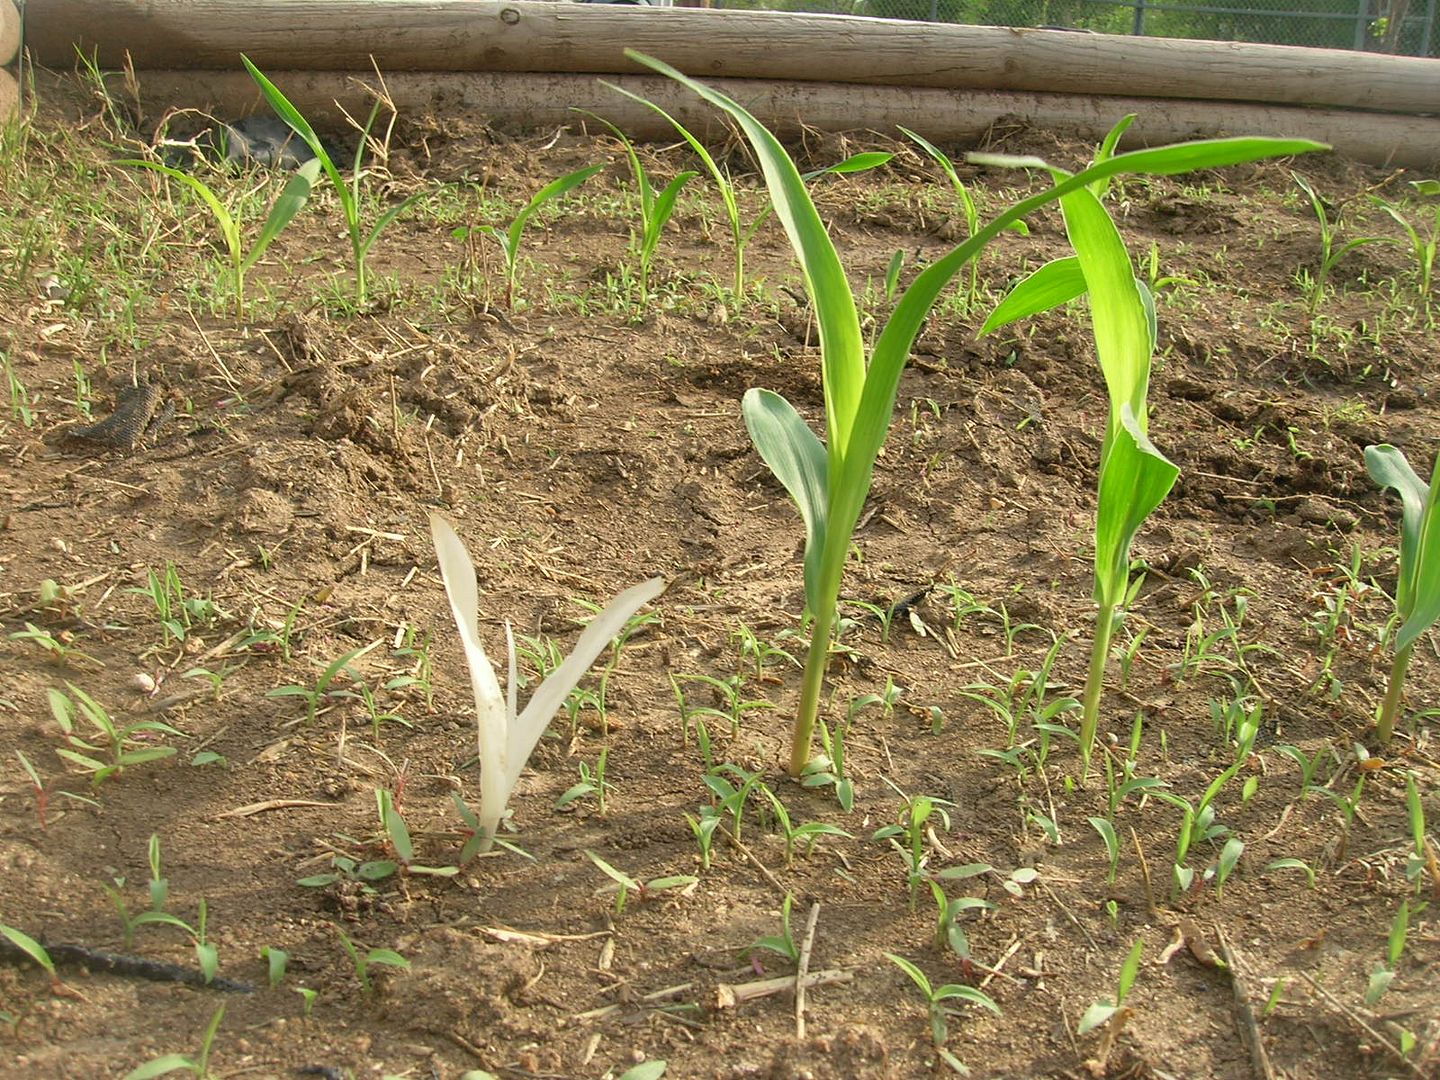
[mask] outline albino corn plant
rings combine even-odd
[[[580,679],[638,609],[661,593],[666,583],[659,576],[622,592],[585,628],[571,653],[536,690],[524,710],[517,715],[518,684],[513,636],[507,621],[508,693],[503,694],[480,639],[478,614],[479,598],[475,570],[467,550],[449,522],[432,512],[430,522],[441,573],[469,668],[477,713],[477,736],[482,785],[478,824],[485,837],[478,850],[488,852],[521,771],[548,724]]]
[[[1429,485],[1419,478],[1401,451],[1386,443],[1365,448],[1366,465],[1373,480],[1383,488],[1392,488],[1401,496],[1403,505],[1399,572],[1395,600],[1400,625],[1395,638],[1395,654],[1386,695],[1377,717],[1377,739],[1383,744],[1389,743],[1403,700],[1403,683],[1416,640],[1440,618],[1440,454],[1436,459]]]

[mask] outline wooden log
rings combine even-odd
[[[21,40],[21,19],[13,0],[0,0],[0,68],[10,65],[17,57]]]
[[[242,50],[263,69],[371,70],[371,57],[383,72],[419,71],[633,73],[642,70],[622,55],[627,46],[654,55],[699,78],[729,77],[924,87],[1260,102],[1421,113],[1440,112],[1440,60],[1330,50],[911,22],[791,13],[544,3],[522,0],[50,0],[32,7],[27,33],[38,62],[66,69],[74,66],[74,44],[98,49],[101,66],[120,67],[128,53],[136,68],[236,68]]]
[[[1343,154],[1368,163],[1431,169],[1440,167],[1440,118],[1243,104],[1004,91],[967,92],[925,88],[875,87],[858,96],[851,84],[714,79],[711,84],[741,102],[767,124],[788,135],[802,126],[831,131],[871,130],[893,136],[901,123],[945,144],[975,144],[995,123],[1009,119],[1098,141],[1126,112],[1139,113],[1123,145],[1157,145],[1201,136],[1254,135],[1306,137],[1328,142]],[[672,139],[674,130],[650,110],[610,90],[589,75],[502,73],[400,73],[388,75],[385,83],[401,115],[447,117],[462,114],[509,129],[580,128],[584,121],[570,106],[588,109],[608,118],[637,138]],[[141,105],[152,118],[168,107],[200,107],[229,120],[266,107],[247,74],[171,70],[141,72]],[[372,99],[362,77],[345,72],[271,71],[272,80],[314,122],[332,127],[345,123],[340,104],[353,116],[364,116]],[[661,105],[696,134],[723,134],[721,114],[671,80],[650,76],[616,76],[609,80]]]

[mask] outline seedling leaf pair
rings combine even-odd
[[[513,637],[507,622],[508,692],[503,697],[495,674],[480,639],[478,617],[479,597],[474,566],[465,547],[451,525],[438,514],[430,514],[430,524],[442,577],[470,672],[477,714],[477,737],[482,787],[477,829],[485,836],[477,851],[488,851],[521,771],[551,719],[592,664],[638,610],[664,590],[664,579],[657,577],[620,593],[585,629],[571,653],[538,688],[523,711],[517,713],[518,682]]]

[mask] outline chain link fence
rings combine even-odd
[[[1064,29],[1119,34],[1323,47],[1440,57],[1439,0],[1298,0],[1304,9],[1297,9],[1297,0],[1243,0],[1235,6],[1171,0],[867,0],[711,0],[714,7],[843,14],[961,24]]]

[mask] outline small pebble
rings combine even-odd
[[[145,672],[138,672],[132,676],[130,683],[131,687],[135,692],[147,695],[152,694],[157,690],[157,684],[154,678]]]

